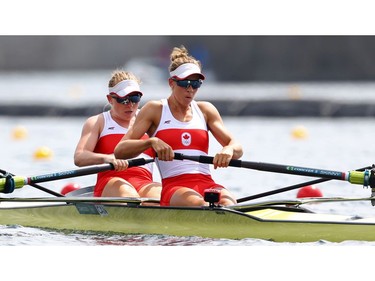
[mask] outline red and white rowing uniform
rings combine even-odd
[[[182,122],[174,118],[171,112],[166,99],[162,99],[162,111],[159,125],[153,136],[157,137],[170,145],[175,152],[181,153],[187,155],[207,155],[209,148],[209,136],[206,121],[200,109],[195,101],[191,101],[192,119],[187,122]],[[160,205],[168,206],[171,197],[178,188],[184,187],[188,187],[197,191],[202,195],[205,189],[216,187],[224,187],[215,183],[211,177],[209,164],[200,163],[188,160],[159,161],[156,157],[156,164],[158,165],[163,187],[162,189]]]
[[[153,170],[153,163],[149,163],[144,165],[135,167],[131,167],[123,171],[117,172],[113,170],[101,172],[97,174],[97,182],[94,191],[94,196],[100,197],[105,186],[110,179],[114,177],[119,177],[125,179],[134,186],[137,191],[138,191],[145,185],[153,182],[153,178],[152,174]],[[118,143],[127,132],[129,130],[121,126],[113,120],[109,111],[107,111],[102,113],[104,118],[104,126],[102,131],[100,134],[99,139],[94,150],[95,153],[113,154],[115,148]],[[138,156],[146,159],[154,158],[155,153],[151,148]],[[146,134],[142,139],[149,137]]]

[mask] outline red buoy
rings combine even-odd
[[[66,194],[75,190],[80,189],[80,185],[76,183],[69,183],[67,184],[62,188],[61,193],[62,195],[66,195]]]
[[[302,187],[298,192],[297,194],[297,198],[304,198],[319,197],[323,197],[323,195],[321,191],[317,188],[314,186],[309,185],[309,186]]]

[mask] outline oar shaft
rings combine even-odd
[[[267,163],[246,161],[238,160],[230,160],[229,166],[239,167],[263,171],[297,175],[305,176],[318,177],[328,179],[332,179],[348,181],[351,183],[356,184],[368,185],[370,175],[366,172],[351,171],[346,173],[344,172],[311,168],[301,167],[289,165],[284,165]],[[214,157],[201,155],[202,156],[190,156],[184,155],[180,153],[175,153],[175,159],[181,160],[185,159],[208,164],[212,164]]]
[[[327,178],[333,179],[344,180],[346,176],[346,173],[335,171],[323,170],[319,169],[299,167],[295,166],[274,164],[268,163],[256,162],[237,160],[232,159],[229,164],[229,166],[246,168],[264,171],[290,174],[308,176]],[[201,155],[202,156],[188,156],[177,153],[174,154],[177,155],[176,159],[184,159],[196,161],[201,163],[212,164],[214,157]]]
[[[97,165],[84,167],[72,170],[70,170],[58,172],[47,174],[35,176],[28,177],[27,180],[26,184],[39,183],[54,180],[66,179],[69,178],[82,176],[96,173],[110,170],[114,169],[112,164],[100,164],[102,165]]]
[[[105,164],[95,165],[83,167],[71,170],[64,171],[34,176],[29,177],[15,176],[11,178],[14,182],[14,188],[20,188],[29,183],[29,185],[43,182],[64,179],[82,176],[93,174],[114,169],[113,165],[109,163]],[[127,160],[129,164],[128,167],[138,166],[153,162],[155,160],[153,159],[135,158],[137,159],[131,159]],[[0,182],[0,192],[3,191],[6,183],[6,179],[1,177]]]
[[[286,187],[257,194],[237,199],[237,203],[239,203],[264,197],[292,190],[300,188],[307,186],[329,181],[331,179],[323,178],[305,182],[299,184],[293,185]],[[373,167],[369,166],[368,166],[366,167],[355,170],[358,171],[364,171]]]
[[[320,178],[322,179],[318,179],[303,183],[290,186],[282,188],[261,193],[245,197],[237,199],[237,203],[239,203],[256,199],[272,195],[288,191],[303,187],[309,185],[317,184],[320,183],[325,182],[331,180],[329,179],[324,179]]]
[[[113,164],[102,164],[100,165],[96,165],[79,168],[77,169],[58,172],[41,175],[34,176],[28,177],[17,176],[13,176],[12,179],[14,183],[14,188],[21,188],[25,185],[29,184],[30,185],[34,184],[48,181],[64,179],[81,176],[92,174],[113,169]],[[0,191],[3,191],[5,189],[6,179],[2,178],[0,181]]]

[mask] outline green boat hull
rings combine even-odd
[[[285,208],[272,208],[272,207],[248,209],[246,211],[227,208],[173,207],[145,206],[117,204],[69,203],[42,203],[32,204],[28,202],[13,204],[8,204],[0,202],[0,225],[20,225],[30,227],[44,228],[75,232],[80,231],[131,234],[158,234],[180,236],[196,236],[213,238],[242,239],[246,238],[261,239],[278,242],[310,242],[322,240],[334,242],[340,242],[348,240],[375,241],[375,219],[354,219],[349,217],[336,215],[322,215]]]

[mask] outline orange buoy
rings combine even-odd
[[[81,188],[79,184],[75,183],[69,183],[67,184],[62,188],[60,193],[64,195],[66,195],[68,193]]]
[[[319,197],[323,197],[323,193],[317,188],[315,186],[310,185],[300,188],[297,194],[297,198],[306,198]]]

